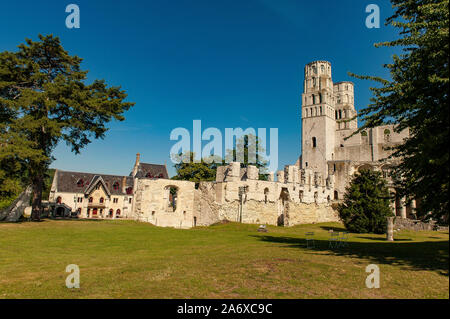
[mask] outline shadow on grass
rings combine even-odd
[[[378,264],[386,264],[411,267],[417,270],[426,270],[435,271],[442,275],[449,276],[449,242],[445,240],[441,241],[407,242],[400,243],[394,242],[353,242],[349,241],[347,246],[336,248],[331,248],[328,240],[320,240],[314,239],[314,247],[307,248],[309,250],[324,253],[328,255],[343,256],[354,258],[368,259],[371,263]],[[306,249],[306,239],[291,237],[260,235],[250,235],[262,241],[283,244],[283,248],[297,248]]]
[[[384,240],[384,238],[376,237],[372,237],[368,236],[370,237],[361,236],[357,236],[354,238],[359,238],[364,239],[377,241]],[[395,242],[412,241],[412,239],[397,239],[396,237]],[[437,237],[435,238],[442,239],[438,237]]]
[[[334,232],[342,232],[347,231],[347,229],[343,227],[336,227],[324,226],[320,226],[320,228],[322,228],[324,230],[328,231],[332,230]]]

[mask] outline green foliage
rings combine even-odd
[[[261,143],[258,137],[251,134],[245,135],[236,140],[236,144],[232,150],[227,150],[227,154],[226,156],[234,161],[238,161],[241,162],[241,167],[244,168],[249,165],[253,165],[257,167],[260,171],[259,178],[261,180],[267,180],[268,178],[267,165],[268,163],[261,154],[266,150],[261,146]]]
[[[12,160],[26,171],[34,190],[33,212],[39,209],[45,172],[52,161],[52,152],[60,141],[65,141],[76,154],[94,138],[103,138],[107,130],[106,124],[112,120],[124,120],[123,113],[135,104],[123,101],[127,95],[120,87],[107,87],[104,80],[96,80],[89,84],[85,84],[88,71],[81,70],[80,66],[82,59],[76,56],[70,56],[63,48],[58,37],[39,35],[39,41],[26,40],[26,44],[19,45],[17,52],[0,52],[0,59],[0,159]]]
[[[216,177],[216,171],[219,166],[227,165],[224,159],[212,156],[200,159],[202,160],[198,163],[194,162],[194,152],[188,152],[183,154],[172,155],[175,161],[180,163],[174,165],[174,166],[178,174],[171,179],[192,181],[197,183],[201,181],[214,181]],[[233,150],[227,150],[227,157],[234,161],[238,160],[240,157],[244,159],[241,163],[241,167],[246,167],[249,165],[254,165],[260,169],[259,180],[267,180],[268,174],[266,173],[267,161],[259,154],[264,151],[259,144],[259,141],[257,137],[252,135],[245,135],[237,140]],[[252,163],[254,158],[257,163]]]
[[[191,152],[183,154],[173,155],[174,159],[179,163],[174,165],[177,172],[176,176],[172,177],[172,179],[177,180],[183,180],[190,181],[198,183],[201,181],[214,181],[216,174],[216,169],[218,165],[222,165],[222,159],[218,159],[210,158],[210,160],[206,159],[201,159],[201,162],[198,163],[194,162],[195,153]]]
[[[387,80],[377,77],[352,75],[358,78],[373,80],[381,84],[379,88],[371,88],[374,96],[371,104],[360,113],[365,124],[357,131],[387,123],[397,123],[395,133],[410,128],[410,137],[402,144],[393,148],[393,157],[403,158],[401,163],[394,168],[393,174],[399,196],[415,197],[421,199],[417,214],[423,216],[431,210],[434,218],[448,221],[449,205],[449,185],[450,173],[448,141],[449,141],[449,116],[448,101],[449,79],[449,0],[391,0],[396,13],[387,20],[386,24],[399,29],[400,39],[376,44],[377,47],[402,47],[403,53],[399,56],[394,54],[392,63],[384,65],[390,72],[392,80]]]
[[[347,187],[343,203],[338,205],[338,211],[341,219],[346,227],[350,232],[361,233],[374,233],[381,234],[386,232],[386,218],[393,215],[389,205],[389,192],[380,173],[368,170],[362,170],[359,174],[355,174],[349,186]]]

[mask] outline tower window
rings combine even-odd
[[[312,137],[312,144],[313,146],[311,147],[315,148],[316,146],[316,137]]]

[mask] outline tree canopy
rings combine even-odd
[[[216,177],[216,173],[217,167],[222,166],[227,164],[225,160],[214,156],[210,156],[207,158],[202,158],[200,162],[196,163],[193,161],[194,157],[194,152],[187,152],[183,154],[174,155],[174,159],[178,162],[174,166],[178,174],[172,179],[185,180],[196,182],[205,181],[214,181]],[[249,165],[254,165],[260,169],[259,180],[267,180],[267,163],[262,154],[264,151],[259,144],[259,140],[256,136],[250,135],[245,135],[237,139],[236,143],[232,150],[226,150],[228,159],[237,160],[240,156],[244,159],[241,163],[241,167],[246,167]]]
[[[19,44],[17,52],[0,52],[0,150],[0,160],[9,160],[25,168],[33,187],[33,219],[39,219],[40,213],[42,189],[44,174],[53,160],[52,152],[60,141],[65,141],[75,153],[79,153],[82,148],[91,142],[92,138],[103,138],[108,129],[107,124],[112,120],[124,120],[123,113],[135,104],[124,101],[127,95],[120,87],[108,87],[104,80],[95,80],[90,84],[86,83],[88,71],[81,69],[82,58],[69,55],[62,46],[58,37],[39,35],[39,42],[27,38],[25,44]]]
[[[339,215],[345,226],[349,231],[357,233],[376,233],[380,234],[385,233],[386,229],[387,216],[393,216],[389,203],[390,199],[385,180],[381,177],[381,173],[369,170],[364,170],[355,174],[344,195],[344,199],[342,203],[338,205],[338,209]]]
[[[450,173],[448,141],[449,141],[449,110],[448,106],[449,72],[449,0],[391,0],[395,12],[385,23],[399,29],[399,38],[392,41],[377,43],[375,47],[401,47],[403,54],[393,56],[393,62],[383,66],[390,71],[391,81],[379,77],[352,75],[358,78],[373,80],[379,83],[379,87],[371,88],[373,95],[370,105],[360,112],[364,124],[356,133],[368,128],[384,124],[396,123],[395,132],[409,128],[410,136],[401,145],[394,147],[392,157],[402,158],[401,162],[393,168],[393,175],[399,196],[405,196],[419,198],[421,203],[417,214],[423,216],[432,211],[432,216],[448,222],[449,204],[449,185]]]

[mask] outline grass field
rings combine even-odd
[[[342,225],[335,223],[296,226],[291,228],[274,227],[268,226],[268,233],[257,233],[257,225],[237,224],[233,223],[183,230],[155,227],[149,224],[130,221],[80,221],[46,220],[39,223],[26,222],[16,224],[0,223],[0,298],[449,298],[449,232],[412,232],[404,231],[397,234],[395,243],[385,242],[384,235],[362,234],[350,234],[348,247],[330,250],[328,240],[330,227],[342,232]],[[68,264],[77,264],[80,268],[81,289],[68,289],[65,285],[66,274],[65,269]],[[370,264],[377,264],[380,268],[380,289],[369,289],[365,287],[366,267]],[[305,233],[314,230],[315,248],[306,248]]]

